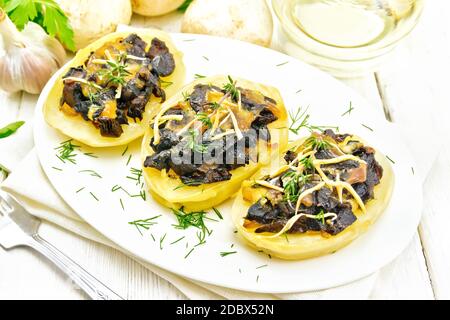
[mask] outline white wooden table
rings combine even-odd
[[[380,271],[371,299],[450,299],[450,233],[446,224],[450,222],[447,205],[450,192],[450,136],[448,128],[450,121],[450,0],[429,0],[421,23],[411,36],[397,49],[390,62],[383,66],[378,72],[362,78],[342,80],[366,97],[374,108],[398,125],[403,134],[417,137],[417,142],[410,146],[419,163],[420,168],[425,169],[424,186],[425,203],[422,222],[413,241],[397,259]],[[43,225],[41,232],[44,237],[55,244],[96,276],[127,298],[136,299],[179,299],[184,297],[176,288],[117,251],[81,238],[51,226]],[[66,277],[47,261],[29,250],[19,249],[7,252],[0,249],[0,299],[32,298],[47,299],[86,299],[85,295],[74,287]],[[0,115],[3,108],[17,108],[17,118],[30,121],[36,97],[25,94],[8,95],[0,91]],[[167,17],[154,19],[134,18],[135,25],[159,26],[168,31],[179,31],[180,14],[174,14]],[[426,146],[421,142],[430,142],[438,158],[430,157]],[[16,119],[0,118],[0,127]]]

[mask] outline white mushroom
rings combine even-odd
[[[271,42],[273,30],[273,23],[271,13],[265,1],[261,0],[194,0],[185,14],[182,24],[182,32],[188,33],[207,34],[232,38],[253,43],[264,46],[269,46]]]
[[[74,30],[74,38],[77,50],[85,47],[91,43],[105,35],[115,31],[119,24],[129,24],[131,20],[132,12],[131,4],[129,0],[98,0],[94,1],[84,0],[56,0],[69,18],[71,25]]]

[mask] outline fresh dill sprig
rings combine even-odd
[[[157,215],[159,216],[155,216],[148,219],[132,221],[127,224],[135,226],[141,235],[143,235],[141,229],[149,230],[151,226],[156,225],[157,223],[155,220],[161,217],[161,215]]]
[[[310,147],[315,150],[318,151],[325,150],[331,148],[331,146],[330,142],[327,141],[321,137],[311,136],[313,137],[308,138],[305,143],[305,146]]]
[[[281,179],[283,181],[284,189],[284,196],[287,201],[296,202],[300,194],[301,186],[305,185],[309,180],[311,176],[301,173],[293,171],[289,171],[284,174]]]
[[[309,107],[305,109],[301,107],[294,113],[293,111],[289,111],[289,116],[291,120],[291,124],[289,128],[290,131],[295,134],[298,135],[302,129],[306,129],[312,132],[317,131],[323,132],[327,129],[331,129],[339,131],[339,127],[335,126],[321,126],[313,125],[309,124],[310,116],[308,113]]]
[[[77,155],[75,151],[81,147],[72,143],[73,139],[71,139],[63,142],[56,148],[55,149],[57,152],[56,156],[59,159],[64,163],[67,161],[73,164],[76,164],[76,160],[75,158]]]
[[[95,171],[93,170],[82,170],[78,172],[81,173],[87,173],[91,176],[94,177],[102,179],[101,178],[103,177]]]
[[[127,152],[129,148],[128,144],[122,153],[121,156],[123,157]]]
[[[204,144],[199,144],[197,141],[197,137],[199,136],[199,132],[196,130],[191,129],[187,132],[189,133],[188,140],[188,147],[195,152],[202,153],[206,153],[208,149],[208,146]]]
[[[263,265],[256,267],[257,270],[260,269],[268,267],[268,265],[266,264],[264,265]]]
[[[239,97],[239,91],[236,86],[236,81],[235,81],[230,77],[232,76],[228,76],[229,83],[225,84],[223,88],[224,91],[228,94],[229,94],[233,101],[238,101]]]
[[[195,79],[202,79],[207,77],[205,76],[200,74],[196,74],[194,75]]]
[[[204,112],[201,112],[197,114],[196,117],[198,121],[202,122],[202,124],[208,128],[212,128],[213,125],[211,120],[208,114]]]
[[[117,86],[126,84],[125,78],[131,73],[127,70],[128,66],[125,62],[126,60],[126,54],[119,56],[118,60],[106,60],[106,64],[108,65],[108,68],[99,70],[100,76],[105,77],[109,83]]]

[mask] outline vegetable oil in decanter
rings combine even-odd
[[[416,1],[412,0],[285,0],[285,5],[287,5],[291,14],[291,19],[300,30],[316,41],[331,46],[346,48],[352,48],[365,46],[384,41],[393,33],[397,32],[401,26],[403,20],[408,19],[412,12]]]

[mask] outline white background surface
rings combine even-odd
[[[421,225],[416,236],[409,246],[393,263],[381,270],[370,298],[397,299],[450,299],[450,250],[450,234],[447,230],[449,212],[446,205],[450,191],[450,154],[448,126],[450,119],[450,2],[446,0],[429,0],[421,23],[411,36],[401,45],[392,57],[390,63],[383,66],[377,73],[361,78],[344,81],[368,99],[375,110],[397,124],[404,134],[417,137],[417,143],[411,144],[411,150],[419,161],[420,169],[424,174],[425,203]],[[66,233],[53,227],[44,225],[41,229],[42,235],[126,298],[143,299],[174,299],[183,298],[182,294],[169,284],[119,252]],[[7,252],[0,249],[0,298],[28,298],[85,299],[84,294],[71,285],[70,281],[47,261],[31,251],[22,248]],[[0,92],[0,108],[17,108],[17,119],[31,119],[36,97],[25,94],[6,95]],[[178,14],[168,17],[153,19],[135,18],[135,25],[161,26],[168,31],[178,31]],[[0,118],[0,126],[15,120]],[[425,141],[432,147],[423,147]]]

